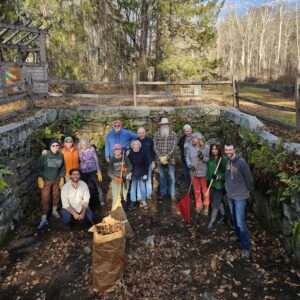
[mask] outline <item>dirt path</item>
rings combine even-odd
[[[207,230],[207,217],[202,217],[200,230],[196,232],[192,227],[183,224],[170,200],[159,204],[154,198],[147,211],[138,207],[126,214],[135,233],[134,239],[126,242],[126,261],[124,277],[114,292],[103,297],[99,297],[92,292],[92,261],[91,254],[86,255],[82,249],[87,246],[92,248],[92,237],[86,229],[76,225],[70,232],[57,220],[51,219],[48,230],[38,233],[35,228],[39,220],[37,213],[26,220],[15,232],[10,242],[0,251],[0,299],[75,299],[135,299],[295,299],[300,298],[300,272],[290,261],[279,240],[266,234],[257,223],[252,214],[248,214],[248,222],[252,240],[252,253],[250,262],[245,262],[240,259],[239,244],[230,240],[234,233],[229,223],[216,225],[212,231]],[[144,245],[143,240],[149,235],[154,235],[154,247]],[[101,219],[101,212],[97,212],[97,220]],[[185,191],[181,186],[178,191]]]

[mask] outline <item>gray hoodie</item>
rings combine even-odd
[[[239,200],[244,200],[249,198],[249,193],[252,187],[253,180],[251,172],[249,166],[241,156],[240,154],[236,154],[233,160],[227,159],[226,167],[225,184],[225,188],[227,193],[227,197],[232,199]]]
[[[209,146],[205,144],[204,149],[201,150],[198,146],[194,146],[192,144],[187,147],[186,154],[186,160],[187,166],[193,166],[195,169],[195,177],[204,177],[206,176],[207,168],[207,163],[209,160]],[[202,151],[204,157],[201,161],[198,157],[198,156],[199,151]]]

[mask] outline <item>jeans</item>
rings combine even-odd
[[[188,167],[186,162],[184,161],[183,160],[184,174],[184,179],[187,186],[191,185],[190,184],[191,179],[190,175],[190,171]]]
[[[152,171],[151,164],[150,164],[147,175],[148,177],[146,181],[143,181],[143,185],[145,186],[146,192],[146,197],[149,198],[151,197],[152,191]],[[138,185],[137,193],[137,197],[138,199],[142,199],[141,194],[140,188]]]
[[[163,165],[159,164],[158,167],[159,171],[160,191],[160,195],[163,196],[167,195],[168,193],[171,197],[175,197],[175,165],[171,164]],[[167,187],[167,179],[169,181],[168,190]]]
[[[73,215],[67,210],[66,209],[62,209],[62,220],[65,225],[67,225],[74,221]],[[93,223],[93,214],[92,210],[88,206],[85,216],[85,220],[84,218],[85,223],[90,224],[88,223]]]
[[[138,190],[140,191],[141,195],[140,199],[144,202],[146,201],[146,190],[145,181],[141,178],[143,177],[134,177],[133,175],[132,179],[130,191],[130,196],[131,202],[136,202]]]
[[[206,177],[196,177],[194,176],[192,180],[195,195],[196,205],[197,209],[199,206],[201,209],[204,203],[204,206],[209,206],[210,201],[209,198],[210,197],[208,192],[206,191],[208,190],[207,185]]]
[[[237,237],[240,239],[242,248],[244,250],[250,250],[250,245],[251,245],[247,227],[245,220],[246,199],[235,200],[235,199],[228,198],[228,202],[233,219],[235,225],[236,233]]]

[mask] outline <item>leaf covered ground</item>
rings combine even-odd
[[[208,218],[202,215],[200,229],[195,230],[194,226],[183,224],[175,209],[175,204],[169,200],[159,203],[154,196],[147,210],[137,207],[126,213],[134,233],[133,239],[126,241],[125,270],[122,280],[111,293],[99,296],[93,293],[92,282],[92,255],[85,247],[92,248],[92,234],[87,232],[88,228],[78,225],[69,230],[62,225],[59,220],[51,219],[47,230],[39,232],[35,229],[39,219],[38,212],[27,218],[1,250],[0,271],[0,299],[75,299],[136,299],[296,299],[300,297],[300,271],[288,257],[279,239],[266,233],[259,225],[249,210],[247,218],[252,240],[252,252],[250,261],[243,261],[240,256],[239,243],[232,241],[234,231],[229,221],[224,224],[217,224],[213,230],[207,231]],[[178,186],[178,200],[187,191],[183,186]],[[154,245],[145,244],[144,240],[154,234]],[[98,209],[95,220],[100,221],[105,212]]]

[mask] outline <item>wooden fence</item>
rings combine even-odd
[[[132,91],[130,93],[106,94],[77,93],[65,92],[61,93],[53,92],[49,93],[50,96],[57,97],[83,98],[102,99],[107,99],[111,98],[116,99],[133,99],[133,106],[138,106],[138,99],[182,98],[187,97],[200,99],[202,96],[202,86],[217,86],[228,85],[231,87],[233,83],[232,81],[220,81],[210,82],[206,81],[196,82],[173,82],[157,81],[158,82],[143,81],[145,82],[133,80],[132,82],[111,82],[89,81],[60,80],[53,80],[48,83],[51,85],[85,85],[90,84],[102,87],[111,87],[128,88]],[[139,89],[142,87],[153,87],[151,86],[159,87],[163,87],[163,90],[150,91],[149,93],[139,93]],[[180,92],[174,93],[171,88],[175,86],[180,86]],[[231,92],[228,96],[233,97]]]
[[[166,99],[186,97],[200,99],[202,98],[202,88],[206,86],[229,86],[233,93],[226,94],[222,91],[222,95],[232,96],[232,106],[237,108],[244,112],[252,114],[265,121],[279,126],[284,128],[300,130],[300,97],[299,93],[300,83],[300,76],[297,76],[295,86],[289,85],[280,85],[260,84],[243,82],[239,82],[235,80],[229,81],[201,81],[197,82],[193,81],[185,82],[145,82],[133,80],[132,82],[125,81],[115,82],[87,81],[65,80],[50,80],[34,78],[29,73],[22,83],[24,87],[21,93],[14,95],[0,95],[0,105],[10,103],[22,99],[27,98],[28,104],[28,108],[34,107],[34,101],[36,86],[43,84],[47,86],[50,85],[83,85],[90,84],[98,85],[102,87],[116,87],[120,88],[117,94],[70,93],[66,92],[60,93],[39,93],[39,96],[45,96],[79,98],[88,98],[100,100],[103,99],[133,99],[133,107],[138,105],[138,99],[159,99],[166,98]],[[272,91],[278,91],[291,93],[294,89],[295,95],[295,108],[279,105],[270,104],[265,101],[241,95],[239,89],[243,87],[251,87],[268,89]],[[257,114],[253,112],[245,111],[240,105],[241,101],[284,112],[291,112],[296,114],[296,127],[290,125],[261,114]],[[147,94],[138,92],[141,87],[151,87],[156,86],[156,93],[152,90]],[[4,87],[4,91],[9,88],[4,82],[2,69],[0,66],[0,78]],[[179,92],[173,93],[173,86],[180,87]],[[129,93],[122,93],[123,87],[131,89]]]
[[[299,96],[300,80],[300,76],[297,75],[295,85],[284,85],[264,84],[260,84],[243,82],[239,82],[235,80],[233,82],[234,103],[233,106],[244,112],[249,113],[256,116],[261,119],[267,122],[287,129],[295,129],[300,133],[300,100]],[[251,87],[264,89],[268,89],[271,91],[286,93],[290,93],[294,92],[295,102],[295,107],[289,107],[285,106],[266,103],[265,101],[244,96],[240,95],[240,87]],[[240,107],[240,101],[251,103],[264,107],[280,111],[288,112],[292,112],[296,114],[296,127],[267,116],[246,111]]]

